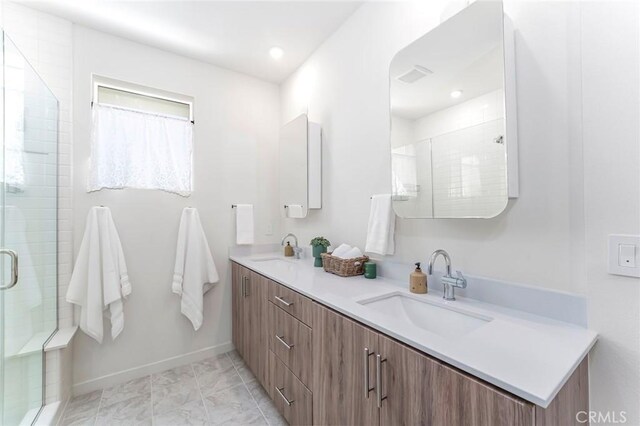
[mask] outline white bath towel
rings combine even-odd
[[[172,285],[172,291],[181,296],[181,311],[192,323],[196,331],[202,326],[204,314],[203,309],[204,304],[203,296],[219,279],[210,249],[200,221],[199,214],[195,208],[185,208],[182,213],[178,235],[174,273]]]
[[[303,209],[302,205],[289,205],[286,210],[287,210],[287,217],[292,218],[303,218]]]
[[[112,218],[109,208],[103,207],[94,207],[89,211],[84,235],[66,296],[67,301],[78,306],[80,311],[80,329],[99,343],[103,341],[103,313],[108,307],[111,326],[111,336],[113,340],[120,334],[124,327],[123,299],[131,293],[131,286],[127,273],[127,269],[119,237]]]
[[[395,214],[393,210],[391,194],[381,194],[372,196],[370,214],[369,219],[365,252],[375,253],[383,255],[390,255],[394,254],[395,248],[394,242],[395,224]]]
[[[254,244],[254,229],[253,204],[238,204],[236,207],[236,241],[238,245],[249,244]]]

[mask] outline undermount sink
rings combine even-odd
[[[419,296],[413,296],[398,292],[394,292],[373,298],[360,301],[358,303],[381,313],[386,314],[409,325],[415,326],[444,337],[458,337],[466,334],[482,326],[492,320],[491,318],[469,313],[453,307],[439,305],[424,299]]]
[[[280,269],[290,270],[295,267],[294,261],[286,260],[282,258],[276,257],[264,257],[260,258],[256,258],[250,259],[254,262],[257,262],[265,265],[274,266]]]
[[[254,262],[266,262],[275,263],[282,262],[288,264],[292,264],[292,261],[288,260],[278,257],[258,257],[260,258],[257,258],[249,259]]]

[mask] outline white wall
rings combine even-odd
[[[125,305],[125,329],[114,343],[108,336],[101,346],[81,332],[74,340],[74,386],[100,377],[218,345],[222,348],[229,347],[231,338],[231,301],[230,270],[226,251],[234,242],[234,212],[231,208],[232,203],[254,203],[256,213],[256,243],[270,242],[278,236],[277,179],[277,139],[279,124],[278,86],[246,76],[74,25],[74,129],[77,142],[74,146],[74,210],[76,214],[74,233],[76,252],[82,238],[86,214],[92,205],[109,206],[121,238],[133,291]],[[86,193],[87,171],[90,152],[89,138],[90,126],[91,77],[93,73],[194,97],[194,191],[188,198],[160,191],[144,190],[104,190],[92,193]],[[179,298],[171,292],[177,233],[182,209],[188,206],[197,207],[222,280],[205,295],[204,325],[195,333],[190,322],[180,313]],[[275,237],[265,236],[271,220],[275,229]],[[102,383],[94,382],[83,390]]]
[[[9,2],[1,2],[2,16],[2,25],[5,31],[54,94],[59,101],[58,164],[58,281],[58,298],[57,302],[58,314],[58,324],[60,328],[71,326],[73,320],[71,307],[64,299],[72,269],[72,226],[71,159],[72,137],[71,121],[72,107],[72,25],[68,21]],[[71,354],[67,351],[54,351],[46,353],[46,403],[67,398],[70,387],[70,374]],[[55,302],[46,300],[47,305],[55,306]],[[31,173],[32,177],[38,179],[37,174]],[[55,294],[47,290],[46,294]]]
[[[638,137],[637,133],[638,13],[617,9],[620,4],[582,6],[577,2],[539,2],[509,1],[504,6],[516,29],[516,60],[518,100],[520,195],[500,216],[489,220],[397,220],[395,259],[407,262],[424,261],[433,250],[443,247],[451,253],[454,267],[471,273],[587,295],[591,307],[590,326],[603,334],[591,360],[591,407],[601,410],[627,409],[630,424],[640,424],[638,413],[638,280],[606,275],[606,234],[614,232],[638,233]],[[303,220],[283,222],[283,232],[294,232],[303,240],[323,234],[336,245],[343,242],[364,246],[370,194],[390,192],[388,66],[394,53],[436,25],[441,5],[429,2],[403,3],[366,3],[281,86],[282,123],[306,109],[311,120],[322,124],[324,133],[323,172],[323,207]],[[602,115],[601,95],[613,108]],[[581,120],[583,83],[584,87],[585,128]],[[617,177],[610,170],[625,165],[627,169]],[[615,81],[617,90],[609,91],[608,80]],[[616,96],[624,91],[623,103]],[[581,23],[581,6],[586,10]]]
[[[526,195],[509,204],[504,214],[489,220],[400,220],[396,229],[396,259],[411,261],[424,260],[436,248],[446,248],[453,257],[454,266],[472,273],[584,293],[581,283],[570,274],[571,245],[569,165],[574,141],[570,140],[569,112],[579,104],[570,91],[570,76],[580,63],[569,60],[571,49],[579,49],[579,42],[573,39],[574,24],[570,21],[577,7],[569,3],[518,2],[505,5],[515,24],[517,35],[517,72],[520,160],[520,188]],[[322,123],[324,133],[324,209],[312,212],[304,221],[288,221],[284,230],[297,232],[302,240],[313,237],[315,233],[323,234],[335,243],[346,242],[363,246],[365,242],[370,194],[390,192],[388,67],[394,53],[438,24],[439,9],[434,2],[366,3],[284,83],[281,90],[282,118],[283,123],[307,108],[311,120]],[[344,182],[357,181],[358,191],[343,191]],[[492,251],[486,250],[487,241],[492,241]]]
[[[640,3],[633,1],[613,3],[603,2],[585,2],[582,6],[582,80],[585,189],[584,209],[586,230],[586,289],[589,300],[589,325],[602,335],[591,356],[590,380],[592,408],[601,411],[626,411],[629,425],[640,425],[640,279],[607,275],[607,238],[609,234],[640,234],[640,16]]]

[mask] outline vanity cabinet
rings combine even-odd
[[[312,349],[312,310],[313,302],[308,298],[273,281],[269,281],[268,290],[268,311],[269,373],[269,383],[267,390],[278,410],[290,425],[313,425],[313,394],[311,390],[313,378],[314,355]]]
[[[254,272],[235,263],[232,263],[232,341],[238,352],[261,384],[266,387],[268,383],[268,378],[267,323],[265,319],[268,315],[267,309],[268,305],[268,279]]]
[[[318,303],[313,304],[313,351],[314,355],[313,420],[316,425],[334,425],[357,424],[393,426],[397,425],[470,426],[525,426],[578,425],[575,415],[582,410],[588,412],[588,358],[584,359],[546,410],[461,371],[447,364],[366,327]]]
[[[313,412],[312,413],[313,398],[312,393],[287,367],[273,352],[270,352],[270,395],[278,411],[287,421],[291,425],[309,425],[313,424],[312,418]]]
[[[329,425],[359,424],[376,425],[470,425],[515,426],[532,424],[532,405],[459,372],[434,359],[363,326],[319,304],[314,304],[314,383],[314,424]]]
[[[459,426],[528,426],[577,425],[576,412],[588,410],[588,361],[586,357],[546,409],[531,403],[393,339],[298,293],[237,264],[232,262],[233,344],[266,390],[280,413],[291,425],[359,425],[382,426],[408,425]]]
[[[292,425],[312,425],[312,408],[313,398],[310,388],[313,380],[312,327],[312,300],[242,266],[232,262],[232,340],[235,348],[271,398],[280,414]]]
[[[315,302],[313,308],[313,321],[314,327],[313,342],[314,364],[313,374],[314,380],[313,393],[314,397],[313,414],[314,424],[323,425],[379,425],[379,411],[376,404],[375,391],[375,355],[378,350],[378,334],[371,330]]]
[[[378,335],[378,343],[379,351],[376,355],[377,384],[380,397],[376,394],[376,398],[380,403],[380,425],[412,425],[416,424],[435,425],[488,425],[521,426],[534,424],[533,405],[457,370],[435,359],[382,335]]]

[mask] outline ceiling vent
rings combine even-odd
[[[433,73],[432,71],[426,68],[419,65],[415,65],[412,69],[405,73],[397,77],[397,79],[403,82],[408,83],[413,83],[419,80],[429,74]]]

